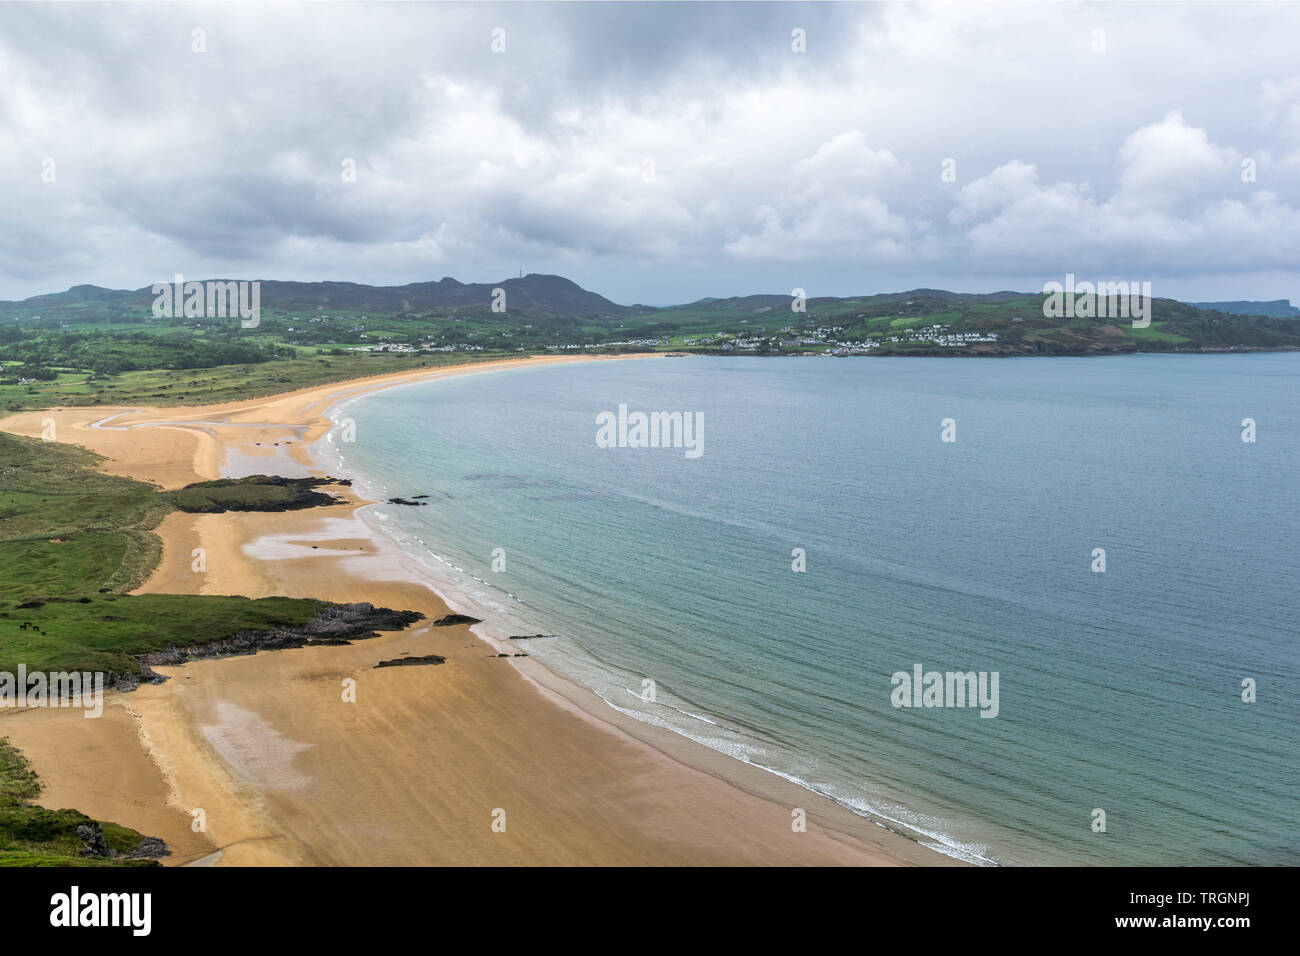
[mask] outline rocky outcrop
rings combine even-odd
[[[152,670],[152,666],[177,666],[192,660],[255,653],[261,650],[274,650],[307,646],[335,646],[377,637],[380,631],[400,630],[425,617],[419,612],[376,607],[368,602],[338,605],[326,605],[316,618],[300,626],[277,627],[262,631],[246,631],[218,640],[149,652],[135,656],[142,666],[139,675],[108,673],[105,677],[106,686],[123,691],[135,690],[141,683],[159,683],[167,679]]]
[[[190,484],[170,495],[177,510],[189,513],[208,513],[217,514],[229,511],[264,512],[281,512],[326,506],[342,503],[345,499],[315,489],[323,485],[347,485],[351,482],[332,478],[288,478],[280,476],[257,475],[238,479],[221,479]],[[278,498],[268,497],[262,489],[271,487],[284,488],[289,494]]]
[[[145,836],[141,841],[137,848],[125,854],[126,859],[160,859],[171,854],[171,850],[161,838]]]
[[[431,622],[432,626],[443,627],[464,624],[476,624],[481,623],[481,620],[470,616],[458,614],[449,614]]]
[[[126,859],[157,860],[171,854],[171,850],[161,838],[147,836],[143,837],[133,851],[122,853],[110,847],[105,838],[102,824],[96,821],[76,826],[75,835],[84,842],[80,855],[84,857],[93,857],[113,859]]]
[[[373,666],[376,668],[409,666],[432,665],[436,665],[444,663],[446,659],[438,655],[428,655],[420,657],[410,657],[393,659],[379,662]]]
[[[84,842],[80,855],[84,857],[112,857],[118,855],[107,845],[101,824],[94,822],[77,826],[75,830],[76,836]]]

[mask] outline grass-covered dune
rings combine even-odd
[[[116,865],[157,866],[155,859],[129,858],[126,854],[141,853],[148,845],[144,836],[134,830],[111,823],[97,821],[73,809],[50,810],[30,803],[41,793],[40,781],[23,756],[4,738],[0,738],[0,866],[97,866]],[[84,853],[88,845],[97,849],[94,855]]]
[[[337,382],[441,366],[513,357],[515,352],[410,354],[367,353],[323,354],[316,350],[302,350],[300,357],[249,364],[228,364],[194,368],[148,368],[110,373],[97,372],[80,365],[46,362],[50,378],[26,384],[17,382],[23,368],[8,377],[0,375],[0,407],[12,411],[30,408],[105,405],[194,405],[222,403]],[[9,353],[0,345],[0,361],[8,359]],[[98,333],[99,337],[111,338],[112,333]]]
[[[141,584],[159,560],[161,542],[148,531],[174,506],[151,485],[123,477],[102,474],[93,469],[103,459],[83,448],[0,433],[0,605],[9,605],[36,596],[79,596],[107,591],[126,591]]]
[[[300,478],[287,478],[276,476],[256,475],[238,479],[227,478],[197,483],[166,493],[167,498],[181,511],[196,513],[219,513],[230,510],[245,511],[278,511],[295,510],[332,504],[340,500],[330,494],[316,490],[319,486],[339,483],[332,479]]]
[[[264,475],[196,483],[181,489],[162,491],[147,483],[94,471],[101,458],[84,448],[0,433],[0,608],[35,597],[77,598],[130,590],[142,584],[159,560],[160,542],[149,530],[170,511],[217,513],[225,511],[281,511],[332,504],[338,499],[316,488],[336,482],[318,479],[293,479]]]
[[[317,618],[326,605],[322,602],[275,597],[259,599],[231,596],[97,594],[78,598],[61,597],[29,600],[0,607],[0,672],[15,673],[20,663],[29,671],[85,671],[127,676],[141,674],[142,667],[136,656],[169,648],[208,643],[255,631],[300,627]]]
[[[208,653],[253,650],[264,636],[270,646],[352,639],[408,623],[417,616],[405,611],[365,613],[319,600],[206,595],[128,594],[146,580],[159,560],[162,545],[151,529],[171,511],[279,510],[333,503],[334,496],[314,490],[320,481],[265,476],[200,483],[172,491],[94,470],[103,459],[83,448],[0,433],[0,677],[25,672],[96,672],[104,674],[104,686],[129,685],[138,677],[150,675],[140,656],[164,654],[167,664]],[[0,739],[0,865],[121,864],[141,844],[141,834],[111,824],[94,821],[74,810],[49,810],[32,804],[40,787],[22,755]]]

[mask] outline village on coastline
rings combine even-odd
[[[800,354],[826,354],[838,356],[865,354],[888,344],[918,345],[945,348],[961,348],[981,343],[998,342],[998,332],[955,331],[948,325],[936,323],[926,327],[910,329],[863,340],[837,338],[845,329],[837,326],[799,330],[787,325],[771,337],[741,330],[724,331],[676,340],[672,337],[623,339],[601,342],[599,346],[609,348],[653,348],[676,347],[699,348],[731,353],[768,354],[774,352],[796,352]],[[415,354],[433,352],[468,352],[483,351],[485,346],[463,342],[446,344],[433,337],[418,343],[397,342],[381,336],[376,342],[348,347],[346,351]],[[542,345],[544,351],[578,351],[592,347],[588,342]],[[367,338],[363,324],[356,328],[360,338]],[[525,347],[519,346],[516,351],[526,351]]]

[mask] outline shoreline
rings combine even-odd
[[[593,687],[530,652],[531,663],[525,666],[524,676],[551,699],[600,724],[612,724],[671,758],[740,786],[738,776],[747,778],[746,791],[776,801],[779,795],[792,800],[792,792],[783,787],[779,793],[769,785],[777,779],[801,792],[826,800],[859,820],[870,823],[961,865],[998,865],[980,854],[977,847],[955,843],[947,832],[927,830],[873,809],[855,809],[833,795],[781,770],[731,755],[696,738],[684,730],[638,718],[633,712],[619,707]],[[354,513],[370,532],[413,561],[412,575],[436,594],[449,611],[477,619],[468,629],[496,652],[512,656],[531,647],[529,642],[514,642],[510,634],[535,631],[539,621],[514,621],[508,628],[495,612],[486,610],[465,587],[465,582],[454,581],[445,570],[458,567],[435,553],[436,543],[414,537],[404,540],[392,523],[375,512],[384,502],[374,479],[350,466],[340,466],[354,482],[352,493],[362,499]],[[329,410],[333,414],[365,395],[347,398]],[[324,446],[328,438],[320,438],[315,446]],[[725,722],[725,715],[712,715]],[[550,635],[549,623],[543,630]]]
[[[305,648],[156,668],[171,680],[106,699],[106,721],[88,729],[24,712],[8,715],[0,729],[25,751],[48,786],[41,804],[71,806],[164,838],[174,850],[168,864],[359,863],[492,863],[961,865],[955,860],[760,767],[743,763],[678,734],[620,714],[590,691],[527,657],[502,659],[482,628],[432,626],[450,606],[393,540],[357,515],[371,504],[353,496],[344,504],[281,514],[169,515],[154,531],[164,540],[163,560],[140,591],[316,597],[422,611],[428,621],[346,647]],[[442,367],[338,383],[218,406],[69,409],[12,415],[0,427],[25,434],[53,416],[61,438],[109,456],[101,469],[174,486],[221,476],[228,463],[280,474],[287,464],[322,471],[314,446],[331,427],[330,412],[343,403],[381,389],[447,376],[542,364],[650,357],[559,356]],[[127,771],[128,785],[87,792],[87,773],[76,757],[108,748]],[[373,669],[378,659],[445,655],[442,665]],[[189,572],[189,555],[196,545],[207,552],[208,573]],[[356,680],[358,703],[339,703],[336,684]],[[790,822],[793,807],[807,810],[807,833],[793,833]],[[410,838],[424,826],[443,837],[425,849]],[[492,832],[490,814],[503,808],[510,821],[505,834]],[[207,833],[195,835],[189,826],[194,809],[205,810]]]

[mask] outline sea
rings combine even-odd
[[[326,453],[374,504],[361,514],[397,541],[410,561],[494,636],[512,644],[596,693],[609,707],[792,781],[953,857],[985,865],[1299,864],[1300,852],[1300,353],[1065,358],[679,357],[508,368],[394,387],[336,405]],[[642,447],[638,413],[655,414],[653,447]]]

